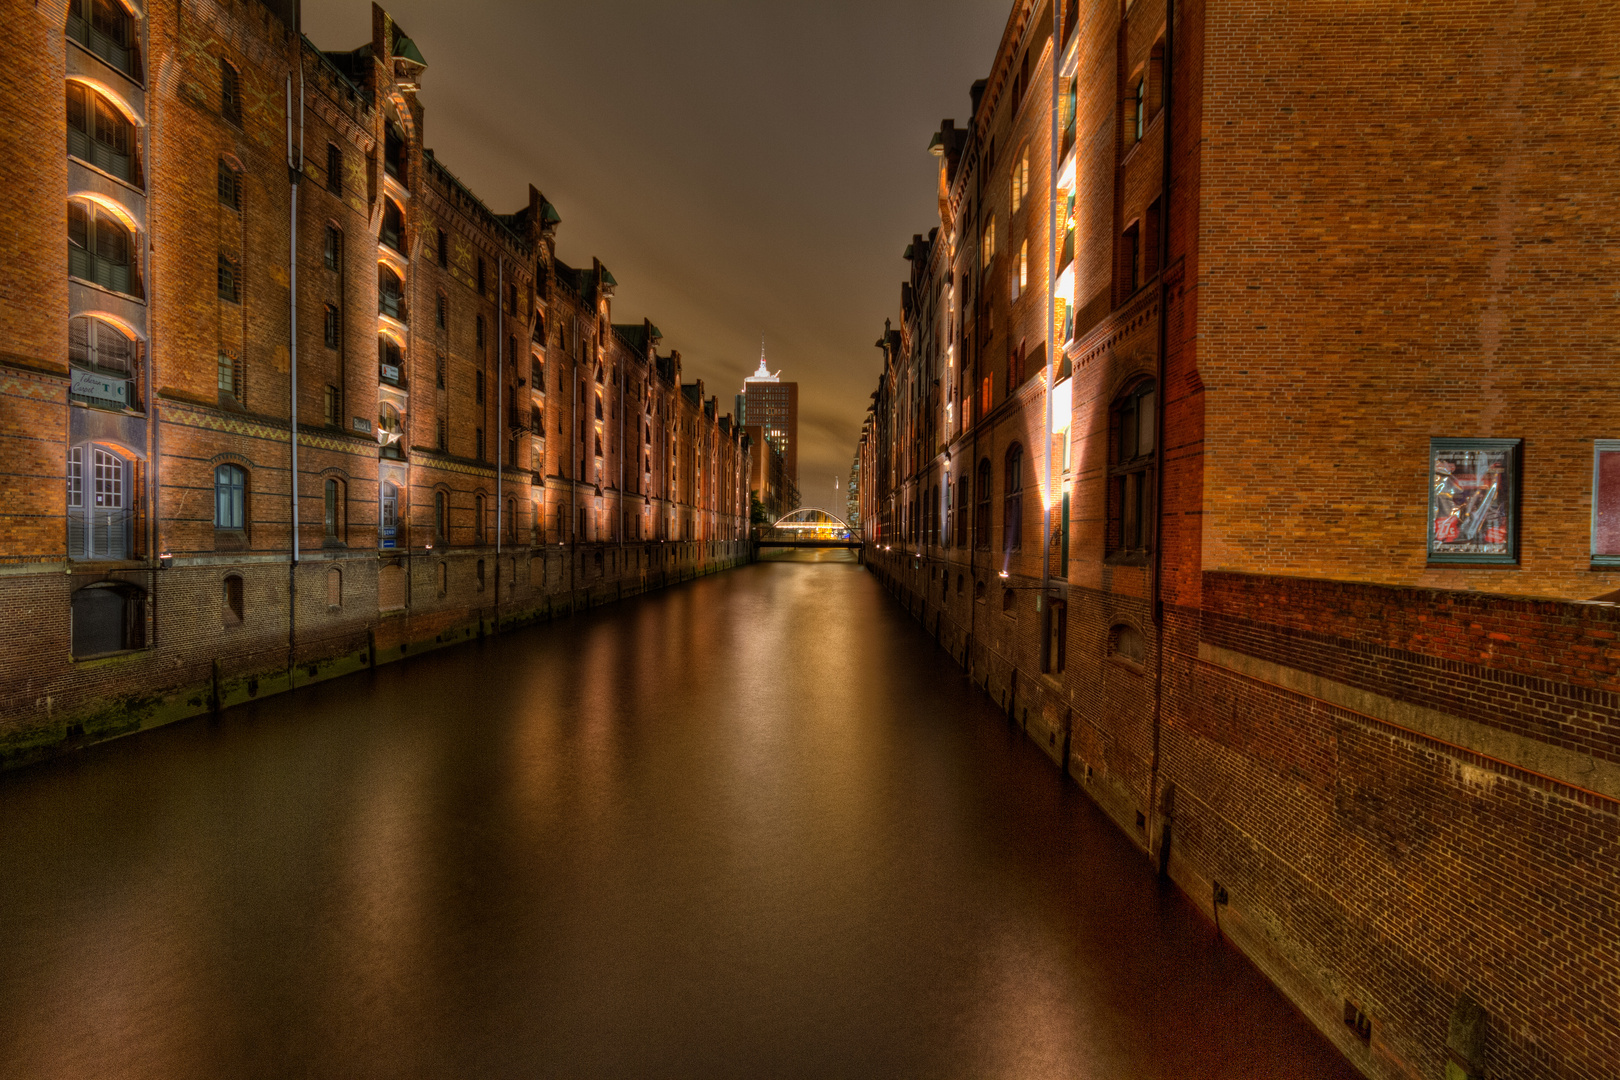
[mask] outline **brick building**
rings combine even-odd
[[[1607,76],[1620,17],[1592,6],[1240,4],[1211,0],[1034,3],[1016,0],[988,78],[972,87],[970,121],[938,131],[940,223],[911,241],[899,321],[879,339],[884,365],[857,448],[865,559],[1003,707],[1368,1076],[1599,1078],[1620,1067],[1620,703],[1620,347],[1612,284],[1620,270],[1620,167],[1613,153],[1620,84]]]
[[[376,6],[372,39],[351,52],[324,52],[300,33],[296,1],[56,0],[12,12],[0,85],[13,113],[4,129],[7,256],[0,274],[0,603],[9,614],[0,689],[0,765],[7,765],[722,567],[747,558],[746,439],[699,383],[683,383],[679,353],[661,354],[652,323],[613,323],[614,276],[597,261],[577,270],[557,258],[558,212],[534,187],[514,214],[492,212],[425,145],[422,50]]]

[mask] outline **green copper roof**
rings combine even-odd
[[[602,284],[609,286],[617,286],[616,280],[610,271],[605,267],[602,268]]]
[[[561,220],[560,215],[553,205],[548,201],[543,203],[541,214],[542,222],[546,224],[559,224]]]
[[[398,58],[414,62],[425,67],[427,63],[413,41],[407,36],[401,35],[395,43],[394,55]]]

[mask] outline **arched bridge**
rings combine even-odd
[[[792,547],[815,548],[839,547],[856,548],[860,546],[859,538],[846,522],[824,510],[806,507],[785,515],[772,524],[761,529],[758,542],[760,547]]]

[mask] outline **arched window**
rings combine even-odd
[[[105,96],[79,82],[69,82],[66,89],[68,130],[67,135],[68,154],[129,183],[138,183],[135,161],[136,141],[133,124]]]
[[[69,274],[116,292],[137,295],[135,253],[136,247],[132,233],[117,217],[102,207],[80,199],[73,199],[68,202]]]
[[[346,496],[345,483],[335,478],[328,478],[324,485],[324,532],[326,539],[333,541],[341,540],[346,532]]]
[[[327,603],[329,611],[335,611],[341,608],[342,602],[342,573],[338,568],[334,567],[327,571]]]
[[[341,268],[342,245],[342,231],[334,225],[328,224],[325,229],[324,260],[326,268],[333,271],[337,271]]]
[[[485,562],[482,558],[476,561],[476,576],[477,590],[481,592],[485,590]]]
[[[243,623],[245,614],[244,587],[243,578],[235,573],[223,578],[223,590],[222,621],[225,626],[238,626]]]
[[[145,595],[138,587],[122,582],[98,582],[76,590],[70,601],[72,655],[77,659],[140,648],[144,645],[145,613]]]
[[[233,463],[216,466],[214,483],[215,495],[214,525],[217,530],[240,531],[245,530],[246,471]]]
[[[1146,653],[1144,636],[1136,627],[1123,623],[1113,625],[1108,635],[1108,654],[1138,665],[1145,663]]]
[[[227,61],[220,59],[221,85],[220,110],[222,118],[240,127],[242,123],[242,109],[240,76],[236,68]]]
[[[221,204],[235,211],[241,211],[242,175],[226,158],[220,158],[218,164],[218,197]]]
[[[384,402],[379,405],[378,435],[381,452],[384,456],[398,458],[402,457],[403,422],[399,410],[392,403]]]
[[[447,594],[448,588],[448,571],[446,562],[441,561],[438,565],[437,570],[437,592],[439,597],[443,597]]]
[[[1022,531],[1023,449],[1015,443],[1007,452],[1005,462],[1004,518],[1003,525],[1004,551],[1009,554],[1021,550]]]
[[[478,544],[484,543],[485,523],[485,497],[480,494],[475,496],[474,542]]]
[[[1155,474],[1156,402],[1155,383],[1143,380],[1128,389],[1112,408],[1108,522],[1108,542],[1111,552],[1122,554],[1145,553],[1152,543]]]
[[[118,409],[132,404],[131,378],[137,368],[137,342],[121,328],[98,318],[80,316],[69,320],[69,361],[78,371],[72,377],[70,391],[74,399]]]
[[[406,322],[406,310],[404,299],[403,284],[398,274],[391,267],[380,263],[378,273],[379,313],[402,322]]]
[[[403,353],[400,345],[388,334],[379,335],[379,358],[381,379],[398,385],[402,376]]]
[[[387,174],[402,182],[406,179],[408,146],[404,129],[397,120],[389,120],[385,126],[384,163]]]
[[[404,253],[404,227],[403,214],[399,206],[391,199],[384,198],[383,203],[383,211],[380,238],[381,243],[397,252]]]
[[[132,14],[117,0],[68,0],[67,35],[120,71],[137,79],[141,77],[135,45],[137,39]]]
[[[134,466],[132,461],[110,446],[91,442],[70,447],[66,458],[68,557],[75,560],[121,560],[131,557],[131,529],[135,500]]]
[[[506,523],[507,541],[515,543],[517,539],[517,514],[515,498],[508,497],[506,505]]]
[[[397,537],[399,522],[398,515],[399,487],[391,482],[385,482],[381,485],[380,496],[380,534],[386,541]]]
[[[437,491],[434,496],[434,537],[440,540],[447,538],[448,514],[447,497],[444,491]]]

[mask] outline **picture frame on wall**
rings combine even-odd
[[[1428,561],[1432,564],[1518,565],[1520,548],[1521,439],[1431,438],[1429,456]]]

